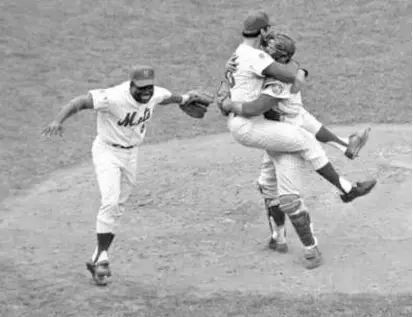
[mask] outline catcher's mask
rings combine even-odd
[[[291,59],[295,52],[296,48],[294,40],[285,34],[277,33],[267,40],[267,44],[264,49],[272,58],[278,62],[283,63],[288,63]]]

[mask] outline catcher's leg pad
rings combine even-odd
[[[268,216],[273,218],[277,226],[284,226],[285,224],[285,214],[281,209],[279,205],[280,205],[280,203],[278,199],[265,199],[265,205],[267,210]]]
[[[312,226],[310,216],[300,196],[292,194],[288,195],[281,195],[279,199],[280,199],[280,210],[287,214],[296,232],[304,246],[308,247],[316,244],[316,240],[313,234]]]

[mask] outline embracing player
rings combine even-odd
[[[265,153],[261,168],[261,172],[258,183],[261,193],[263,194],[272,232],[272,236],[270,240],[270,247],[282,252],[287,252],[287,248],[285,232],[285,215],[288,215],[300,239],[305,247],[305,259],[307,268],[314,268],[321,264],[322,258],[317,246],[317,240],[313,233],[310,217],[301,195],[301,182],[300,177],[303,158],[299,153],[288,153],[272,148]],[[316,136],[318,140],[327,142],[342,150],[346,156],[353,159],[367,140],[368,130],[352,135],[347,141],[343,138],[338,138],[303,108],[300,92],[291,94],[291,85],[268,77],[259,98],[252,102],[236,105],[230,102],[225,102],[224,111],[230,110],[241,116],[253,117],[263,114],[266,119],[275,121],[272,127],[281,122],[305,128],[309,132]],[[295,44],[287,35],[277,34],[269,40],[267,50],[276,61],[283,63],[290,63],[295,50]],[[359,196],[365,195],[372,189],[376,182],[374,180],[360,183],[353,187],[344,179],[339,176],[335,183],[333,178],[324,177],[343,191],[342,200],[348,202]],[[334,176],[334,170],[329,162],[318,171],[321,175]],[[269,136],[262,131],[258,131],[257,135],[264,138]],[[268,130],[271,126],[265,125]]]
[[[354,185],[336,172],[321,146],[312,134],[300,127],[284,122],[278,122],[267,120],[261,115],[272,107],[263,109],[261,101],[263,97],[261,90],[266,76],[291,84],[291,91],[296,92],[298,87],[305,81],[306,71],[300,68],[294,63],[283,64],[275,61],[269,54],[261,50],[264,41],[268,36],[270,26],[268,16],[264,13],[259,12],[251,15],[244,21],[243,40],[234,53],[237,58],[238,68],[232,75],[230,91],[230,99],[221,98],[218,93],[218,105],[223,113],[228,116],[228,127],[235,140],[244,146],[286,153],[299,153],[305,161],[310,162],[313,167],[320,175],[339,189],[344,194],[340,196],[345,203],[369,192],[373,186],[371,181],[363,182],[358,182]],[[272,101],[271,106],[274,106],[274,100],[270,97]]]
[[[116,86],[105,89],[96,89],[73,99],[59,112],[55,118],[41,133],[47,136],[62,135],[63,129],[63,122],[78,111],[92,109],[97,111],[97,134],[92,147],[92,156],[101,196],[101,204],[97,217],[96,225],[97,245],[90,261],[86,263],[87,268],[98,285],[106,285],[108,279],[111,275],[108,256],[108,250],[114,238],[119,219],[124,211],[125,203],[129,197],[137,176],[137,170],[138,148],[144,139],[147,125],[153,115],[154,108],[158,105],[179,104],[182,110],[190,115],[194,112],[196,117],[203,117],[202,104],[205,108],[213,101],[212,97],[208,98],[206,93],[194,91],[182,95],[174,94],[164,88],[155,85],[155,70],[149,66],[142,65],[133,67],[130,73],[130,79]],[[191,106],[194,102],[201,107],[191,110]]]
[[[356,158],[360,150],[366,143],[368,139],[370,128],[352,134],[348,137],[340,137],[336,135],[320,122],[303,107],[301,93],[296,88],[290,99],[290,93],[294,90],[291,84],[287,84],[275,78],[267,77],[262,88],[267,92],[262,95],[256,100],[257,106],[254,111],[264,112],[264,118],[271,120],[292,123],[301,127],[315,136],[318,141],[328,144],[338,149],[344,153],[347,158],[352,159]],[[271,56],[276,61],[283,64],[295,64],[298,68],[299,63],[292,59],[296,49],[295,41],[285,34],[277,33],[272,33],[267,36],[264,44],[261,48]],[[227,77],[231,78],[237,69],[238,64],[234,55],[226,64]],[[273,98],[267,96],[269,92],[283,100],[283,103],[277,103],[274,107],[274,102]],[[224,87],[221,93],[224,93]]]

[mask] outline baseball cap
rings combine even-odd
[[[136,86],[141,87],[147,86],[150,85],[154,85],[155,73],[154,69],[150,66],[144,65],[137,65],[132,68],[130,75],[130,80],[133,81]]]
[[[244,26],[243,33],[248,34],[254,34],[258,32],[261,29],[271,25],[268,16],[265,12],[255,12],[257,13],[250,14],[244,21]]]

